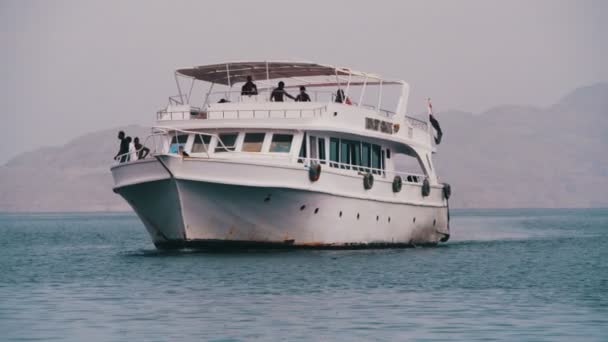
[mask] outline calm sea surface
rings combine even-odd
[[[61,340],[86,341],[127,340],[131,341],[226,340],[515,340],[608,341],[608,210],[468,210],[453,212],[452,239],[442,247],[393,250],[334,251],[296,251],[243,253],[157,252],[141,224],[133,214],[0,214],[0,340]]]

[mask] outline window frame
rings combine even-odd
[[[204,134],[193,134],[192,143],[192,144],[190,148],[190,153],[206,153],[211,152],[211,146],[212,136]],[[195,146],[196,148],[197,144],[202,146],[204,148],[203,149],[199,151],[195,151]],[[200,143],[196,143],[198,138],[202,139]],[[206,142],[204,141],[207,140]]]
[[[239,137],[239,135],[243,132],[221,132],[217,134],[217,138],[215,140],[214,153],[236,152],[238,147]],[[226,136],[227,135],[235,135],[234,141],[233,145],[227,145],[222,136]],[[222,147],[220,143],[220,140],[226,144],[226,148]]]
[[[285,133],[275,132],[271,132],[270,141],[268,145],[268,153],[277,153],[290,154],[293,148],[295,135],[294,133]],[[287,136],[291,136],[291,140],[289,143],[289,147],[288,151],[272,151],[273,144],[275,136],[280,136],[278,135]]]
[[[249,153],[260,153],[264,151],[264,145],[266,138],[267,132],[251,131],[247,131],[243,132],[243,140],[241,146],[240,152]],[[259,150],[255,151],[249,151],[245,150],[245,147],[248,142],[246,140],[248,135],[252,136],[253,135],[262,135],[262,137],[261,141],[257,142],[250,142],[248,143],[252,143],[259,144]]]

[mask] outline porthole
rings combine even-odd
[[[376,220],[379,221],[379,216],[377,214]]]
[[[413,221],[414,224],[416,222],[416,218],[414,216]]]
[[[264,200],[264,202],[269,202],[271,198],[271,195],[268,195]]]
[[[433,226],[437,225],[436,224],[436,219],[434,219],[433,222]]]
[[[300,208],[300,210],[304,210],[306,207],[306,205],[302,205]]]
[[[316,208],[314,211],[315,214],[317,214],[319,210],[319,208]]]
[[[342,217],[342,211],[339,212],[339,217]]]
[[[361,218],[360,217],[360,214],[358,212],[357,214],[357,219]]]
[[[391,220],[391,217],[388,217],[388,221],[390,224]]]

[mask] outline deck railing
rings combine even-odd
[[[428,126],[427,122],[420,119],[409,116],[405,116],[406,120],[408,120],[408,121],[412,127],[420,129],[426,131],[428,131]]]
[[[307,168],[311,167],[313,164],[317,164],[327,166],[331,169],[342,170],[349,170],[358,171],[359,174],[371,173],[372,174],[386,176],[390,175],[395,176],[400,175],[403,181],[409,183],[422,184],[427,175],[403,171],[391,171],[384,169],[376,168],[365,166],[339,162],[330,160],[315,158],[309,158],[299,157],[298,162],[303,164]]]
[[[311,167],[314,164],[324,165],[335,170],[351,170],[356,171],[360,174],[368,173],[385,176],[390,175],[395,176],[399,175],[405,183],[421,184],[427,175],[401,171],[391,171],[384,169],[346,163],[325,159],[302,157],[297,157],[297,162],[307,168]],[[135,152],[137,156],[141,150],[146,147],[149,140],[152,139],[154,144],[150,149],[150,153],[145,157],[153,157],[159,153],[174,154],[180,154],[178,153],[165,152],[163,146],[159,146],[156,137],[168,135],[168,129],[158,129],[158,131],[146,137],[141,148],[134,152],[130,152],[122,154],[116,157],[116,164],[120,164],[121,157],[125,156],[129,156]],[[223,150],[222,153],[233,153],[238,154],[243,152],[234,151],[235,146],[229,146],[224,143],[218,134],[171,128],[171,134],[175,136],[175,140],[178,141],[178,133],[193,134],[204,142],[203,136],[207,136],[211,138],[215,137],[217,142],[214,148]],[[203,143],[204,151],[204,156],[195,156],[189,155],[188,158],[195,159],[211,159],[208,143]],[[264,154],[265,157],[274,157],[270,154]],[[276,157],[285,158],[282,154]],[[129,159],[122,163],[130,162]]]

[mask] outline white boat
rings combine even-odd
[[[369,248],[432,245],[449,240],[449,201],[450,187],[439,182],[432,160],[436,148],[429,122],[406,115],[409,87],[405,81],[385,79],[377,75],[345,68],[308,62],[261,61],[257,62],[232,62],[179,69],[174,73],[179,94],[169,98],[169,104],[157,113],[155,126],[144,144],[152,151],[148,157],[138,160],[124,160],[111,168],[115,191],[128,202],[144,224],[157,248],[222,248],[227,247],[266,248]],[[305,86],[311,102],[270,101],[270,93],[279,81],[284,81],[286,93],[298,94],[300,86]],[[257,86],[257,94],[242,95],[241,88],[250,75]],[[393,106],[394,110],[384,110],[384,106]]]

